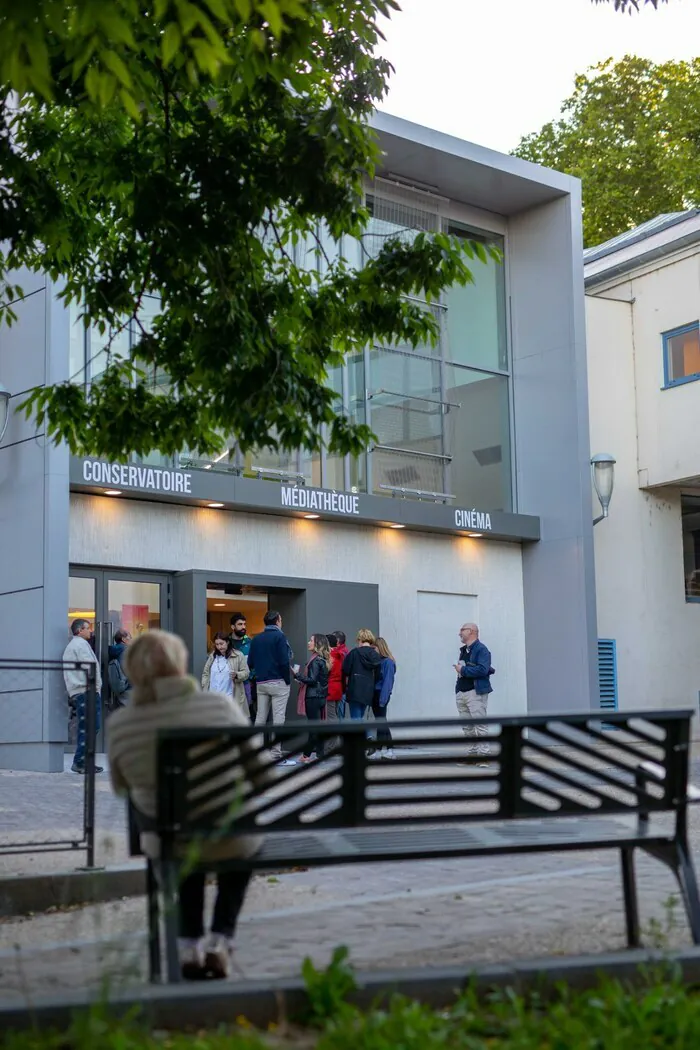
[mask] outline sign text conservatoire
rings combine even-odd
[[[83,461],[83,480],[87,483],[108,486],[187,494],[191,494],[192,474],[183,471],[126,464],[114,464],[89,459]]]
[[[354,494],[308,488],[301,486],[283,486],[281,488],[281,504],[285,507],[292,507],[309,511],[327,512],[345,515],[360,515],[359,496]]]

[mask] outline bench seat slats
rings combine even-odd
[[[488,855],[499,853],[534,852],[620,847],[640,843],[640,838],[647,845],[664,844],[673,840],[673,823],[657,818],[650,822],[647,831],[641,834],[636,817],[609,818],[588,817],[570,820],[513,822],[506,824],[496,822],[465,828],[452,825],[444,827],[407,827],[404,820],[400,828],[370,828],[347,830],[280,832],[266,836],[261,849],[255,856],[239,863],[244,868],[266,869],[277,864],[314,865],[411,859]],[[235,861],[225,863],[228,868],[238,866]]]

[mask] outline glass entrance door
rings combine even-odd
[[[111,700],[108,677],[109,647],[113,642],[115,632],[120,629],[128,632],[134,639],[146,631],[157,628],[171,629],[171,606],[170,581],[167,576],[144,573],[135,573],[78,567],[71,567],[69,581],[68,632],[73,619],[88,619],[93,626],[93,645],[101,667],[103,708],[109,709]]]

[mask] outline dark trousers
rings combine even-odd
[[[211,930],[213,934],[220,934],[230,940],[233,936],[251,876],[251,872],[220,872],[217,877],[218,886]],[[186,877],[180,885],[179,900],[179,928],[181,937],[198,941],[204,933],[205,873],[195,873]]]
[[[392,742],[392,735],[387,723],[385,727],[377,728],[377,742],[385,746],[391,746]],[[375,720],[383,720],[386,724],[387,716],[387,705],[383,706],[380,705],[376,696],[374,697],[372,705],[372,710]]]
[[[307,696],[305,700],[305,707],[307,719],[312,720],[320,720],[326,703],[325,698],[311,697]],[[315,733],[310,733],[304,750],[304,754],[307,758],[315,751],[318,758],[323,757],[324,752],[325,738]]]
[[[77,727],[77,744],[74,759],[75,765],[82,768],[85,763],[85,758],[87,727],[87,694],[79,694],[71,698],[71,703],[75,704]],[[101,695],[97,692],[95,708],[95,737],[99,733],[101,722]]]

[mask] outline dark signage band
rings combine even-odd
[[[406,529],[478,536],[514,541],[536,541],[540,537],[538,517],[454,506],[412,499],[332,490],[248,478],[211,471],[191,471],[137,464],[117,464],[90,458],[72,458],[71,463],[71,486],[74,490],[105,494],[137,496],[158,501],[213,506],[251,512],[315,517],[351,521],[361,524],[388,525]]]

